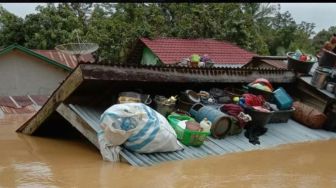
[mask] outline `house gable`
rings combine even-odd
[[[60,84],[69,73],[69,71],[59,67],[44,62],[45,61],[34,56],[28,55],[21,50],[13,49],[7,53],[0,56],[0,96],[13,96],[36,95],[50,95],[55,88]]]
[[[143,52],[141,62],[142,65],[156,65],[160,64],[160,61],[158,57],[147,47],[146,46],[143,50]]]
[[[13,44],[5,48],[0,51],[0,56],[4,55],[16,49],[26,54],[30,55],[43,61],[47,63],[58,67],[63,69],[67,71],[71,71],[72,70],[71,68],[64,65],[48,58],[27,48],[24,47],[17,44]]]

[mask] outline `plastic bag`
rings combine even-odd
[[[141,153],[164,152],[181,150],[183,147],[176,138],[176,133],[163,116],[149,107],[141,103],[127,103],[123,104],[116,104],[106,110],[101,116],[101,121],[100,125],[104,131],[101,134],[103,140],[99,142],[104,152],[106,152],[107,148],[115,148],[110,152],[119,152],[115,147],[121,145],[130,150]],[[102,157],[105,159],[113,159],[112,161],[119,160],[109,156]]]

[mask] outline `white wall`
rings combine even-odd
[[[13,95],[11,96],[32,95],[50,95],[58,86],[65,78],[69,72],[41,60],[37,58],[17,50],[14,50],[4,55],[0,56],[0,96],[6,96]]]

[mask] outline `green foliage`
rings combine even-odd
[[[0,46],[5,47],[14,43],[21,43],[24,41],[22,28],[21,28],[23,24],[23,19],[20,18],[9,12],[2,7],[0,5]]]
[[[313,39],[312,41],[315,52],[317,52],[322,48],[325,43],[325,42],[329,41],[332,36],[332,35],[336,33],[336,26],[333,26],[328,29],[329,30],[324,30],[324,29],[316,34]]]
[[[68,5],[64,4],[59,4],[57,7],[53,4],[50,3],[44,7],[40,6],[36,8],[39,13],[27,15],[24,22],[23,27],[25,42],[23,45],[29,48],[46,49],[52,49],[59,44],[72,42],[76,39],[74,33],[74,29],[81,30],[83,29],[75,13]]]
[[[100,47],[98,53],[100,57],[116,62],[122,62],[133,48],[137,38],[142,37],[152,38],[161,37],[195,38],[210,38],[229,41],[238,45],[248,50],[253,51],[261,55],[283,55],[288,51],[298,48],[310,53],[315,50],[313,43],[323,41],[327,31],[318,35],[312,40],[310,39],[313,33],[314,24],[304,22],[299,24],[295,23],[289,12],[281,13],[278,8],[267,3],[212,3],[208,4],[172,3],[105,3],[101,4],[83,3],[60,3],[56,6],[50,3],[45,6],[39,6],[36,13],[27,15],[25,19],[19,18],[0,7],[0,45],[5,46],[16,42],[29,48],[52,49],[58,44],[76,42],[78,33],[81,40],[98,43]]]

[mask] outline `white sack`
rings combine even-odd
[[[126,103],[124,104],[116,104],[107,109],[101,116],[101,121],[100,125],[104,131],[99,134],[101,152],[103,156],[104,160],[115,161],[119,160],[118,155],[112,154],[108,156],[109,151],[120,153],[119,144],[130,150],[141,153],[164,152],[181,150],[183,147],[176,138],[176,133],[163,116],[149,107],[141,103]]]

